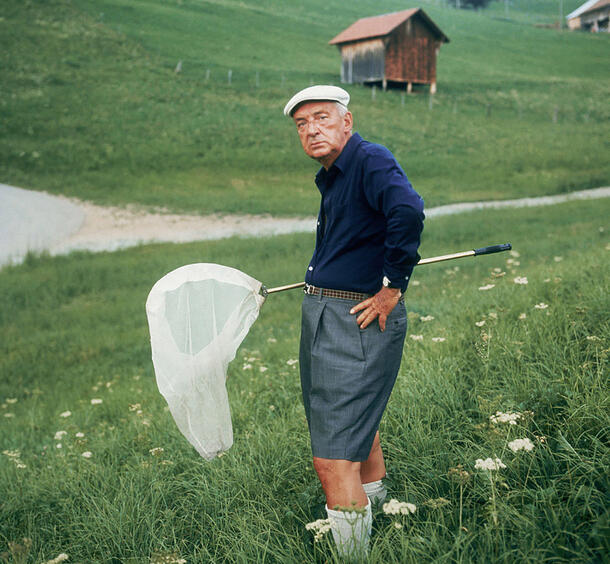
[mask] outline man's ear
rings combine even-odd
[[[353,126],[353,118],[352,113],[348,111],[344,116],[344,122],[346,131],[351,131]]]

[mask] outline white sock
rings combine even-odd
[[[364,559],[368,553],[369,542],[372,526],[371,500],[362,511],[343,511],[331,510],[326,506],[328,517],[331,521],[331,530],[340,556],[352,560]]]
[[[382,502],[386,499],[387,495],[387,491],[382,481],[381,480],[371,482],[362,484],[364,490],[367,496],[373,504]]]

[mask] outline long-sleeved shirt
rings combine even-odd
[[[316,246],[305,277],[306,283],[319,287],[373,294],[381,289],[384,275],[390,280],[392,286],[405,291],[413,269],[419,260],[418,248],[424,220],[423,200],[413,188],[404,172],[390,151],[383,146],[365,141],[358,133],[354,133],[328,171],[321,167],[314,180],[322,195],[317,227]]]

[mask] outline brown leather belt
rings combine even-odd
[[[322,294],[322,296],[357,301],[362,301],[371,297],[371,295],[369,294],[347,291],[321,288],[306,284],[304,288],[304,293],[311,295],[318,295]]]
[[[310,295],[318,295],[322,294],[323,297],[328,297],[358,301],[363,301],[373,296],[372,294],[368,294],[349,291],[338,290],[315,287],[314,285],[305,284],[304,289],[304,293]],[[404,295],[401,295],[399,302],[404,301]]]

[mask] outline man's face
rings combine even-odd
[[[347,112],[343,117],[334,102],[317,101],[303,103],[294,113],[293,117],[301,143],[306,154],[312,158],[319,161],[327,170],[340,154],[350,137],[353,122],[351,113]]]

